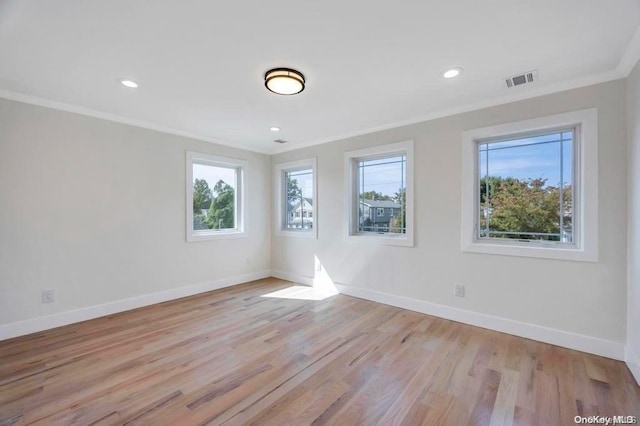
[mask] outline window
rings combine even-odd
[[[409,141],[355,151],[345,152],[345,170],[348,181],[347,202],[347,236],[356,240],[381,242],[387,244],[413,246],[413,142]]]
[[[473,130],[463,134],[463,251],[498,254],[590,261],[597,261],[597,110],[591,109],[498,126]]]
[[[575,184],[573,185],[574,142],[575,128],[568,128],[504,140],[500,139],[481,142],[477,144],[479,162],[477,179],[479,195],[476,208],[478,215],[477,239],[514,240],[520,242],[554,242],[562,244],[573,245],[574,224],[573,219],[574,208],[573,204]]]
[[[187,151],[187,241],[197,241],[224,238],[232,238],[246,236],[245,222],[244,218],[245,208],[244,172],[246,167],[246,161],[225,158]]]
[[[316,158],[303,160],[279,164],[275,165],[274,176],[274,186],[276,193],[276,235],[283,236],[310,237],[317,238],[317,203],[316,190],[317,186],[315,173],[316,165]]]
[[[357,200],[363,207],[358,219],[358,232],[378,232],[382,230],[394,233],[406,233],[405,218],[405,204],[404,195],[406,188],[407,157],[404,153],[355,159],[354,164],[357,170]],[[400,215],[394,218],[385,216],[385,208],[391,210],[396,209],[400,211]],[[377,217],[372,217],[366,212],[375,211]]]

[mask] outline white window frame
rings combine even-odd
[[[500,125],[474,129],[462,133],[462,241],[461,248],[463,252],[504,255],[591,262],[598,262],[598,117],[596,108],[592,108]],[[560,244],[556,242],[531,241],[527,242],[479,239],[477,235],[479,199],[478,164],[478,143],[489,140],[537,133],[564,128],[575,128],[574,141],[574,195],[573,206],[574,244]]]
[[[317,157],[276,164],[274,167],[274,182],[275,218],[274,231],[276,236],[283,237],[308,238],[318,239],[318,219],[319,213],[318,202],[317,179]],[[286,189],[285,174],[288,172],[307,169],[311,168],[313,172],[312,182],[313,192],[313,227],[310,229],[289,229],[285,227],[286,221],[286,213],[285,204],[287,201],[285,193]]]
[[[385,216],[384,209],[385,208],[377,208],[377,217],[383,217]]]
[[[247,161],[217,156],[187,150],[186,155],[186,241],[191,242],[206,241],[210,240],[240,238],[247,237],[247,193],[245,181],[248,163]],[[236,228],[232,229],[218,230],[193,230],[193,164],[202,164],[217,167],[236,169],[235,207],[236,219]]]
[[[345,172],[345,232],[347,241],[413,247],[414,243],[414,181],[413,177],[414,161],[414,142],[411,140],[345,152],[344,156]],[[358,232],[358,218],[359,202],[356,198],[357,194],[357,162],[363,159],[380,156],[390,156],[406,154],[406,233],[392,235],[391,233],[381,234]]]

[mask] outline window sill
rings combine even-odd
[[[280,229],[275,231],[275,236],[280,237],[302,238],[313,239],[317,239],[317,232],[314,230],[302,231],[284,230]]]
[[[369,244],[377,244],[395,246],[413,247],[413,237],[409,235],[405,235],[404,237],[393,237],[386,234],[366,234],[351,234],[346,237],[347,241],[354,242]]]
[[[187,242],[194,242],[205,241],[218,240],[231,239],[244,238],[248,237],[247,232],[243,231],[223,231],[219,232],[206,232],[194,234],[195,233],[187,233]]]
[[[597,251],[589,251],[579,248],[574,248],[554,246],[546,244],[538,244],[532,243],[526,246],[522,245],[513,245],[501,243],[481,242],[473,242],[462,247],[462,252],[510,256],[527,257],[559,260],[563,260],[587,262],[598,262],[598,256]]]

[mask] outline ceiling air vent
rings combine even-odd
[[[532,71],[513,76],[506,78],[505,81],[508,89],[520,85],[531,83],[537,80],[537,71]]]
[[[287,141],[282,139],[275,139],[274,142],[277,143],[282,144],[287,143]]]

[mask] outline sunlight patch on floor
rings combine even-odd
[[[306,300],[321,301],[337,294],[337,291],[332,291],[328,289],[311,287],[298,285],[293,285],[293,286],[263,295],[260,297],[273,298]]]

